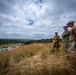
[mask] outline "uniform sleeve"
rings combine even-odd
[[[62,35],[62,38],[68,37],[70,35],[70,31],[66,31],[68,32],[64,32]]]
[[[64,37],[64,33],[62,33],[61,37],[63,38]]]
[[[52,40],[56,40],[55,35]]]
[[[57,36],[56,39],[56,41],[60,41],[60,36]]]
[[[74,31],[75,35],[76,33],[76,26],[73,31]]]
[[[76,34],[76,27],[75,27],[71,30],[72,34]]]

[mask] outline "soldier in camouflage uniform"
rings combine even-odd
[[[72,41],[71,46],[72,53],[76,54],[76,26],[74,25],[74,21],[69,21],[67,25],[69,26],[67,27],[71,27],[70,34],[70,41]]]
[[[63,48],[66,54],[67,52],[67,51],[69,48],[69,37],[70,31],[68,30],[68,26],[65,26],[63,27],[65,31],[63,32],[61,36],[62,36]]]
[[[60,35],[59,37],[58,32],[55,32],[55,36],[53,38],[53,48],[52,52],[54,52],[56,50],[58,52],[60,45],[59,43],[60,39]]]

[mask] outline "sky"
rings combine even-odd
[[[63,26],[65,26],[68,22],[68,21],[72,20],[76,21],[76,0],[0,0],[0,38],[22,39],[46,39],[51,38],[53,37],[55,32],[58,32],[59,36],[60,34],[60,37],[63,32],[64,31]]]

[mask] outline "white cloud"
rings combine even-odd
[[[4,3],[1,9],[3,10],[3,14],[2,11],[0,11],[0,23],[2,24],[0,25],[0,30],[1,32],[0,32],[0,36],[2,38],[2,37],[6,37],[6,38],[25,38],[26,39],[28,38],[28,39],[42,39],[42,38],[50,38],[53,37],[55,31],[58,31],[61,36],[61,33],[63,32],[63,28],[62,28],[70,19],[73,19],[76,20],[76,16],[75,16],[75,9],[72,9],[71,7],[70,9],[66,9],[66,8],[69,8],[71,4],[74,4],[75,1],[73,2],[73,1],[70,1],[70,3],[68,4],[65,3],[68,2],[68,0],[63,1],[61,0],[61,1],[58,0],[42,0],[41,2],[40,0],[18,0],[18,1],[16,1],[14,0],[14,1],[11,0],[9,1],[9,0],[4,2],[4,1],[3,2]],[[6,13],[6,11],[4,12],[4,5],[5,5],[9,7],[9,9],[7,8],[7,13]],[[33,23],[30,25],[29,20],[31,21],[32,20]],[[70,11],[71,8],[73,11]],[[7,13],[9,13],[8,15]],[[14,2],[12,3],[12,2]],[[59,2],[61,2],[59,3]],[[65,8],[65,7],[67,7]],[[5,33],[5,32],[7,32]],[[11,2],[12,1],[12,2]],[[73,2],[73,3],[72,3]],[[73,6],[74,7],[74,6]],[[5,7],[6,8],[6,7]],[[17,34],[18,34],[18,35]],[[9,36],[8,35],[9,35]],[[17,35],[17,36],[16,35]],[[19,36],[20,35],[20,36]],[[8,36],[8,37],[7,36]]]

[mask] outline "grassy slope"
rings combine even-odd
[[[49,43],[45,44],[33,44],[22,46],[21,48],[6,52],[7,53],[1,53],[0,56],[0,75],[76,75],[76,59],[73,59],[71,54],[69,52],[70,57],[68,58],[64,52],[61,46],[60,49],[58,53],[56,52],[53,54],[51,50],[52,50],[51,44]]]

